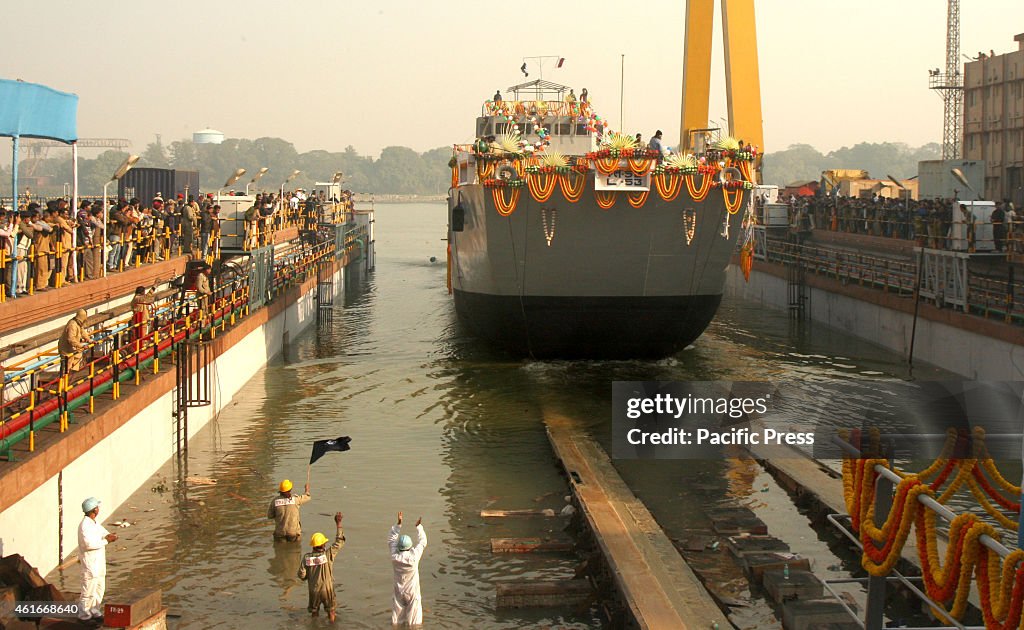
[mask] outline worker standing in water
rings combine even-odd
[[[414,546],[411,537],[400,533],[404,514],[399,511],[396,525],[392,526],[388,540],[394,574],[394,586],[392,610],[392,625],[404,624],[411,626],[421,625],[423,616],[418,567],[427,543],[427,539],[421,517],[416,521],[417,540]]]
[[[309,485],[306,484],[303,495],[293,495],[291,491],[293,487],[291,480],[285,479],[279,484],[279,496],[272,500],[268,509],[267,518],[275,521],[274,540],[286,540],[292,542],[298,541],[301,535],[301,528],[299,507],[310,500]]]
[[[343,513],[337,512],[334,518],[337,530],[334,542],[328,549],[327,545],[328,539],[320,532],[313,534],[311,541],[312,551],[304,555],[298,571],[298,578],[308,582],[308,611],[316,618],[322,605],[332,623],[336,620],[336,603],[333,574],[333,563],[337,554],[346,543],[342,525]]]

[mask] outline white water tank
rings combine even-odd
[[[225,133],[209,128],[193,132],[193,144],[219,144],[223,142],[225,138]]]

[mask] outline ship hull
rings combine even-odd
[[[665,201],[653,190],[641,207],[632,207],[623,192],[610,210],[596,206],[592,175],[588,175],[586,188],[578,202],[570,203],[559,190],[541,204],[524,187],[512,213],[503,217],[495,207],[491,189],[473,183],[453,189],[449,206],[450,280],[459,319],[475,336],[513,355],[538,358],[652,358],[674,355],[698,338],[712,320],[721,300],[727,268],[740,231],[741,213],[728,214],[721,189],[713,189],[702,202],[694,201],[684,189],[674,201]],[[452,210],[459,205],[465,218],[462,231],[452,231]],[[729,225],[727,236],[723,236],[726,219]]]
[[[712,320],[722,299],[721,295],[643,297],[639,296],[605,297],[504,296],[454,291],[454,301],[459,318],[473,334],[514,356],[538,358],[583,359],[661,358],[680,352],[700,336]]]

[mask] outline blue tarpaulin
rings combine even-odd
[[[51,139],[70,143],[77,140],[77,95],[58,91],[42,85],[12,80],[0,79],[0,136],[39,138]]]

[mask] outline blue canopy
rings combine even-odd
[[[71,143],[77,141],[77,95],[58,91],[42,85],[12,80],[0,79],[0,136],[42,138]]]

